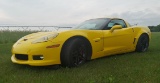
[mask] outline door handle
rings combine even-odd
[[[98,38],[94,39],[95,42],[99,42],[101,39],[102,38]]]

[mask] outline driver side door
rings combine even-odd
[[[107,26],[108,30],[103,30],[104,38],[103,36],[104,46],[103,44],[104,48],[104,55],[109,55],[114,54],[127,52],[132,49],[133,45],[134,38],[133,37],[133,32],[132,28],[127,27],[126,23],[121,19],[114,19],[110,21]],[[112,33],[110,29],[115,25],[121,25],[122,27],[122,29],[117,29],[113,30],[113,31]]]

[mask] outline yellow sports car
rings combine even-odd
[[[84,63],[88,60],[89,60],[101,57],[106,56],[123,53],[135,51],[142,52],[146,51],[148,49],[149,43],[151,37],[151,33],[148,27],[136,26],[132,26],[127,22],[122,19],[118,18],[99,18],[95,19],[91,19],[84,22],[78,26],[69,30],[65,31],[49,32],[40,32],[27,35],[18,40],[13,46],[12,51],[12,55],[11,59],[13,63],[21,64],[25,64],[35,66],[57,65],[58,64],[69,67],[73,67],[78,66]]]

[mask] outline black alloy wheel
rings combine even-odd
[[[137,43],[136,50],[138,52],[143,52],[147,51],[147,50],[149,46],[149,39],[147,35],[146,34],[142,34],[139,39]]]
[[[62,66],[69,67],[74,67],[79,66],[85,63],[86,62],[88,53],[87,52],[87,47],[85,43],[82,39],[76,38],[70,40],[63,46],[61,54],[61,62]]]

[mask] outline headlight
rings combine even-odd
[[[58,35],[58,33],[54,33],[56,34],[52,34],[41,37],[33,41],[32,40],[32,44],[44,42],[48,42],[46,41],[56,38]]]

